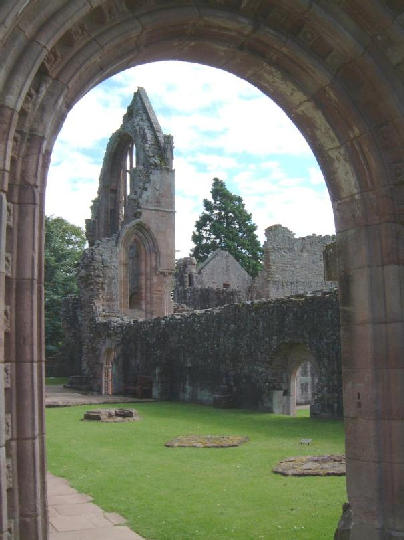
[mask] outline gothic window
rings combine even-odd
[[[135,309],[139,307],[141,302],[141,286],[140,279],[141,273],[140,262],[140,251],[138,247],[136,241],[130,245],[128,252],[128,288],[129,300],[128,298],[129,309]]]
[[[128,148],[126,159],[126,169],[125,173],[126,181],[126,194],[129,195],[133,189],[133,186],[131,186],[131,172],[136,166],[136,148],[132,140]]]

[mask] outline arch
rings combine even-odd
[[[159,59],[178,59],[195,61],[222,68],[248,80],[279,103],[305,135],[322,168],[332,200],[336,224],[340,287],[348,494],[354,515],[353,532],[356,538],[377,538],[404,535],[402,495],[404,489],[403,452],[398,433],[404,416],[403,321],[402,283],[403,263],[402,183],[404,166],[401,152],[404,145],[402,53],[404,40],[400,17],[403,13],[401,3],[390,0],[367,0],[366,6],[353,2],[294,1],[276,0],[269,2],[246,1],[152,2],[100,0],[5,0],[0,7],[0,36],[2,40],[0,94],[1,140],[0,144],[1,230],[2,253],[9,249],[14,266],[8,276],[2,271],[1,313],[11,314],[5,321],[4,358],[14,376],[6,389],[9,397],[0,407],[13,417],[14,450],[6,450],[14,480],[8,491],[3,486],[0,500],[11,502],[0,510],[0,529],[5,535],[10,522],[18,535],[35,540],[46,536],[46,512],[43,401],[43,302],[42,279],[44,191],[52,146],[68,110],[87,90],[105,78],[133,65]],[[19,491],[19,475],[33,479]],[[1,470],[5,470],[5,448],[3,443]],[[27,414],[16,414],[25,403]]]
[[[296,378],[298,370],[304,363],[310,363],[318,374],[319,369],[318,362],[306,343],[284,343],[279,346],[272,356],[271,369],[273,376],[278,383],[272,392],[273,412],[295,416],[296,414]]]
[[[151,318],[155,313],[155,289],[153,285],[159,266],[159,250],[155,237],[147,226],[140,222],[135,222],[124,227],[118,244],[119,248],[119,306],[121,311],[128,315],[138,318]]]
[[[102,389],[101,391],[102,395],[111,395],[114,393],[113,382],[113,366],[116,354],[116,351],[112,348],[106,348],[103,353],[102,372],[102,383],[101,385]]]
[[[310,386],[310,394],[308,390],[309,398],[310,406],[312,399],[312,389],[311,387],[313,374],[310,372],[318,373],[318,367],[315,358],[307,346],[303,345],[297,345],[290,353],[293,358],[292,368],[289,374],[290,415],[295,416],[298,403],[298,394],[297,387],[299,370],[306,365],[309,371],[309,382],[304,383]],[[321,387],[319,391],[321,394]]]

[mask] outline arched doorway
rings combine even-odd
[[[7,251],[13,264],[7,275],[2,271],[3,344],[6,372],[11,375],[0,384],[9,397],[0,408],[13,417],[13,445],[6,448],[4,426],[2,438],[2,471],[7,458],[13,473],[8,486],[1,484],[1,532],[6,534],[9,522],[19,536],[38,540],[46,535],[46,513],[43,402],[42,260],[43,202],[48,164],[55,137],[70,107],[91,87],[108,76],[137,63],[168,58],[195,61],[222,68],[244,77],[277,101],[305,134],[324,172],[335,212],[340,285],[345,418],[348,473],[348,492],[354,515],[353,538],[377,538],[404,535],[402,493],[404,489],[403,452],[397,433],[403,419],[404,369],[402,362],[403,338],[402,259],[400,255],[403,242],[402,201],[404,127],[402,120],[402,63],[403,31],[399,21],[403,11],[400,2],[370,0],[361,6],[354,2],[255,2],[141,3],[137,1],[85,0],[5,0],[0,8],[2,48],[2,73],[0,97],[1,140],[1,234],[3,261]],[[21,490],[22,477],[31,479]],[[24,405],[26,414],[17,413]]]
[[[316,360],[313,354],[305,343],[292,343],[282,343],[273,355],[271,363],[271,370],[272,376],[277,383],[271,392],[273,413],[284,414],[295,416],[299,396],[307,404],[311,404],[312,396],[314,387],[313,382],[317,377],[318,369]],[[301,387],[298,391],[298,385],[308,385],[303,392]]]
[[[314,367],[311,361],[306,361],[301,364],[297,369],[296,374],[296,406],[305,406],[310,405],[315,385],[316,379],[316,375]]]
[[[103,369],[102,374],[102,395],[112,395],[114,392],[113,375],[113,371],[115,356],[115,351],[112,349],[107,349],[104,353]]]

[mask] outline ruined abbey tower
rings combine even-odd
[[[170,296],[174,266],[175,205],[173,159],[173,138],[163,133],[144,89],[138,88],[118,130],[112,135],[107,146],[99,181],[98,194],[91,207],[91,219],[86,220],[86,233],[90,248],[85,255],[80,274],[81,289],[98,316],[124,315],[132,319],[143,319],[166,315],[172,313],[172,301]]]

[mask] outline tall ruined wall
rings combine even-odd
[[[157,398],[200,402],[212,405],[221,386],[225,385],[238,407],[259,408],[277,412],[288,412],[291,376],[300,364],[309,359],[316,365],[317,383],[314,390],[312,414],[342,416],[342,402],[338,300],[334,292],[323,295],[234,304],[219,308],[130,323],[115,319],[96,322],[91,342],[92,358],[88,357],[87,373],[93,373],[94,390],[100,390],[104,345],[116,349],[116,380],[120,382],[115,391],[123,391],[126,385],[133,385],[137,375],[150,375],[154,381],[154,394]]]
[[[276,298],[318,290],[330,290],[336,286],[336,282],[324,281],[324,270],[323,253],[325,246],[334,241],[336,237],[328,235],[322,236],[313,234],[309,236],[296,238],[293,232],[287,228],[280,225],[273,225],[265,230],[266,239],[264,246],[264,268],[254,282],[255,298]]]

